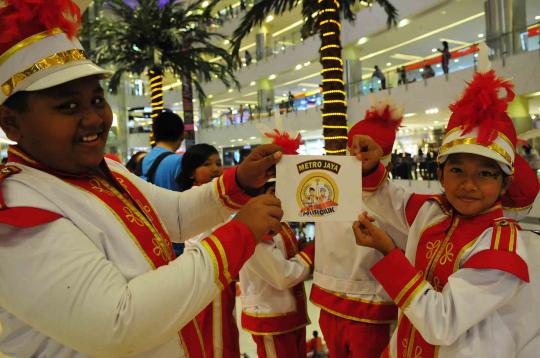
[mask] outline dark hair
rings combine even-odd
[[[163,141],[175,141],[179,139],[183,135],[184,131],[184,124],[182,120],[179,116],[174,113],[170,112],[161,112],[155,119],[152,126],[154,137],[156,142]]]
[[[314,330],[316,331],[313,331],[313,335],[314,337],[318,337],[318,331]]]
[[[197,144],[189,148],[183,156],[181,162],[181,171],[177,179],[180,191],[184,191],[189,189],[193,186],[194,182],[193,174],[197,168],[204,164],[209,157],[214,154],[219,154],[216,148],[209,144],[201,143],[202,144]]]
[[[25,91],[20,91],[7,98],[3,105],[17,112],[23,112],[27,110],[27,108],[29,92]]]
[[[146,151],[139,151],[132,155],[131,157],[125,165],[128,170],[138,176],[142,176],[141,169],[142,160],[147,153]]]

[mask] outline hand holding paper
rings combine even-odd
[[[374,219],[364,212],[358,216],[358,220],[353,223],[353,231],[355,235],[357,245],[374,248],[384,255],[386,255],[396,247],[391,238],[381,229],[374,224],[373,223]]]

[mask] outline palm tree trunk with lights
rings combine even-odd
[[[318,17],[320,31],[319,34],[321,40],[320,57],[320,61],[323,68],[321,72],[322,77],[323,103],[322,115],[323,117],[323,135],[325,142],[325,148],[326,154],[335,155],[346,155],[347,145],[347,108],[345,86],[343,75],[344,72],[341,52],[342,48],[340,35],[341,31],[341,25],[339,12],[340,4],[340,0],[316,0],[321,4]]]
[[[152,112],[151,117],[153,122],[156,117],[162,112],[164,107],[163,92],[163,76],[162,72],[159,68],[154,66],[149,70],[148,75],[150,80],[151,102]],[[153,131],[151,131],[150,136],[150,144],[153,146],[155,143]]]

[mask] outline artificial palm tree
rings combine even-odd
[[[122,75],[127,72],[139,75],[146,71],[150,79],[152,119],[162,111],[164,106],[162,89],[164,72],[169,71],[182,80],[182,93],[185,124],[189,135],[193,135],[193,86],[195,86],[201,102],[206,98],[201,82],[208,81],[217,76],[228,88],[233,84],[238,85],[233,73],[233,58],[226,50],[214,44],[224,36],[208,30],[208,25],[212,21],[211,13],[218,0],[209,2],[200,0],[187,5],[183,1],[165,0],[104,0],[103,11],[93,24],[92,33],[98,44],[93,53],[98,64],[110,64],[114,66],[115,72],[110,81],[109,87],[112,92],[116,92]],[[223,61],[210,61],[220,57]]]
[[[345,154],[347,145],[347,108],[345,86],[343,79],[343,62],[341,54],[342,49],[340,36],[341,30],[341,16],[350,21],[354,21],[355,17],[353,9],[354,5],[361,3],[365,5],[376,3],[383,7],[387,15],[387,23],[389,27],[395,24],[397,20],[397,10],[388,0],[369,0],[365,1],[353,0],[259,0],[244,16],[241,23],[234,33],[233,38],[233,51],[237,52],[244,37],[248,35],[254,27],[260,25],[265,18],[272,13],[279,15],[291,10],[297,6],[302,6],[302,15],[305,20],[302,31],[305,36],[318,33],[321,40],[320,55],[320,61],[323,68],[321,72],[323,78],[322,82],[323,96],[323,134],[325,141],[325,150],[327,154]]]

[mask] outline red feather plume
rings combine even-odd
[[[12,46],[28,37],[43,31],[49,31],[56,27],[61,29],[71,38],[77,34],[81,24],[81,17],[79,7],[71,0],[7,0],[7,5],[0,8],[0,30],[0,55]]]
[[[397,131],[397,130],[401,125],[403,118],[401,115],[399,118],[393,118],[394,116],[392,112],[393,108],[389,105],[386,105],[381,112],[380,109],[374,109],[372,108],[366,111],[366,114],[364,118],[365,121],[370,121],[375,122],[379,125],[384,127],[393,128]]]
[[[304,143],[299,132],[296,138],[291,138],[289,132],[283,132],[283,133],[276,129],[274,131],[269,133],[263,133],[267,137],[273,139],[272,143],[278,145],[283,149],[283,153],[289,155],[298,154],[298,150],[301,144]]]
[[[498,78],[493,70],[483,73],[477,72],[459,100],[449,106],[452,112],[449,123],[448,128],[452,128],[458,126],[463,126],[463,134],[468,133],[478,126],[479,132],[477,140],[479,144],[490,144],[497,136],[497,131],[503,128],[513,127],[512,121],[506,112],[508,105],[514,98],[513,86],[509,81]],[[501,89],[506,92],[504,97],[500,97]]]

